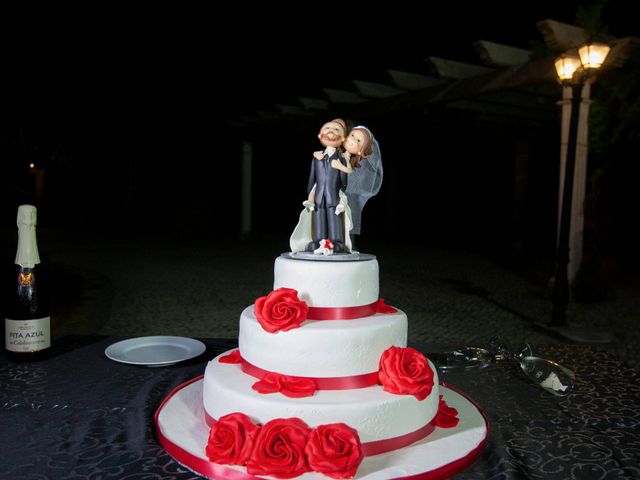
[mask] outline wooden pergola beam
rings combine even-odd
[[[478,53],[483,64],[490,66],[497,67],[517,66],[524,64],[530,60],[532,56],[532,51],[484,40],[473,42],[472,46]]]
[[[439,77],[454,80],[458,80],[482,75],[493,71],[494,69],[485,66],[473,64],[445,58],[430,56],[425,59],[428,65]]]
[[[310,110],[328,110],[329,106],[329,102],[325,99],[306,97],[298,97],[298,100],[305,109]]]
[[[352,80],[353,83],[361,95],[365,97],[376,98],[385,98],[394,96],[403,93],[404,91],[389,85],[366,81],[358,80]]]
[[[335,103],[352,104],[356,104],[366,102],[366,99],[354,92],[343,90],[327,88],[322,89],[328,97],[330,101]]]
[[[446,80],[437,77],[424,75],[416,73],[390,69],[385,70],[385,72],[391,79],[394,84],[399,88],[405,90],[418,90],[444,84]]]

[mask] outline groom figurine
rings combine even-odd
[[[321,143],[326,149],[322,152],[316,152],[312,161],[307,193],[313,198],[314,208],[312,215],[312,241],[306,246],[306,251],[313,251],[319,248],[321,240],[331,240],[334,253],[346,252],[344,241],[343,222],[336,213],[336,208],[340,201],[339,191],[345,189],[347,184],[347,174],[332,166],[332,162],[336,161],[346,165],[340,150],[346,135],[346,123],[341,119],[337,118],[324,124],[320,130],[318,137]],[[315,185],[315,195],[311,194]]]

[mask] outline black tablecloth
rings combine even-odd
[[[172,366],[151,368],[117,363],[105,357],[104,348],[122,338],[106,337],[70,336],[56,341],[54,356],[45,361],[25,364],[10,363],[0,354],[0,479],[109,480],[184,480],[201,478],[177,465],[156,440],[153,416],[160,403],[176,386],[203,373],[207,361],[223,351],[236,346],[236,340],[202,339],[208,350],[198,358]],[[444,374],[444,381],[464,391],[482,407],[490,422],[490,431],[483,454],[473,466],[454,478],[459,479],[605,479],[640,478],[640,384],[637,372],[603,353],[584,346],[541,347],[536,353],[555,360],[574,370],[578,380],[574,392],[566,397],[556,397],[529,383],[513,363],[493,364],[481,370]]]

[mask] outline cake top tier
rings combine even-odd
[[[310,307],[330,308],[361,307],[375,304],[379,298],[379,269],[378,262],[375,256],[368,254],[360,254],[325,256],[317,256],[313,259],[305,259],[304,256],[285,254],[275,259],[274,274],[274,290],[285,287],[296,290],[300,299],[305,301]],[[331,258],[337,260],[327,260]]]

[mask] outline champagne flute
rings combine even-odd
[[[535,384],[550,393],[557,396],[565,396],[573,390],[575,379],[575,374],[567,368],[551,360],[535,356],[526,356],[519,359],[520,367],[524,374]]]
[[[441,352],[429,354],[428,358],[434,362],[440,372],[450,372],[477,369],[481,369],[489,365],[493,360],[493,356],[488,350],[478,347],[467,346],[463,347],[454,347],[446,348]]]
[[[447,347],[438,352],[432,353],[428,356],[436,365],[440,373],[482,369],[494,362],[498,362],[502,360],[519,358],[528,355],[532,355],[531,348],[527,343],[515,357],[511,352],[511,349],[501,337],[494,337],[489,342],[488,348],[484,348],[475,346]]]
[[[534,355],[531,347],[526,341],[518,353],[512,353],[512,349],[508,347],[506,342],[500,337],[494,337],[490,342],[490,349],[496,360],[507,360],[517,362],[522,373],[534,384],[552,394],[558,396],[564,396],[570,393],[574,387],[575,375],[571,370],[551,360]]]

